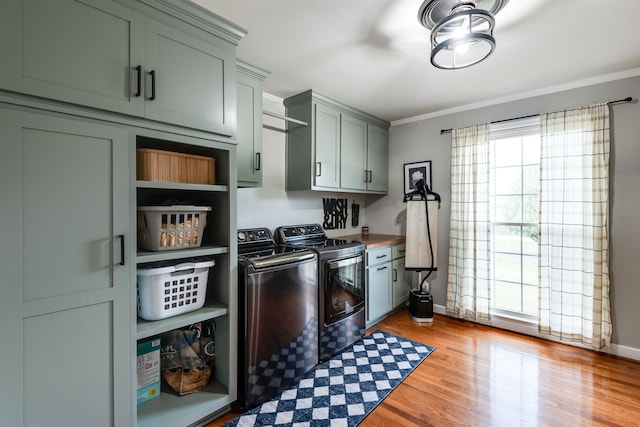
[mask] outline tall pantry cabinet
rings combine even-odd
[[[5,387],[0,387],[0,412],[5,425],[186,426],[226,410],[236,397],[237,298],[236,205],[236,47],[246,31],[190,2],[178,0],[6,0],[0,18],[0,54],[6,60],[0,68],[0,186],[3,239],[0,245],[0,339],[5,347],[3,359]],[[207,389],[182,397],[163,389],[159,397],[136,404],[136,346],[139,341],[207,319],[216,321],[216,367]],[[136,272],[139,266],[158,261],[180,262],[195,257],[216,261],[209,274],[204,308],[158,321],[142,321],[136,314]],[[211,207],[200,248],[151,252],[137,249],[136,207],[167,198],[195,199]],[[206,185],[136,180],[136,150],[144,147],[215,158],[215,183]]]
[[[3,154],[0,158],[1,214],[4,224],[3,241],[0,245],[0,269],[3,273],[2,297],[0,301],[0,328],[3,343],[9,351],[5,351],[2,360],[6,368],[0,395],[3,423],[18,426],[49,425],[52,419],[64,421],[64,425],[86,425],[88,420],[99,420],[96,425],[129,425],[132,402],[130,398],[131,343],[128,337],[133,317],[130,308],[131,262],[127,262],[125,250],[120,250],[130,236],[129,223],[128,139],[126,131],[111,126],[0,107],[0,131]]]

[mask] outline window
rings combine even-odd
[[[538,243],[540,144],[539,121],[524,121],[510,122],[509,127],[493,125],[491,129],[491,187],[491,237],[492,263],[491,267],[492,303],[492,311],[518,317],[536,316],[538,309]]]

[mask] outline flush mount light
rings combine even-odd
[[[509,0],[478,0],[474,2],[468,2],[457,0],[425,0],[418,11],[418,19],[422,25],[431,31],[431,62],[435,67],[443,69],[458,69],[467,67],[480,62],[489,56],[495,50],[495,40],[493,36],[493,30],[495,23],[493,15],[503,8]]]

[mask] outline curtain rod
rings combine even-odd
[[[511,121],[534,117],[540,116],[540,114],[532,114],[530,115],[523,116],[512,118],[499,120],[490,122],[490,124],[494,124]],[[607,102],[607,104],[627,103],[633,101],[632,97],[628,97],[626,98]],[[448,129],[441,129],[440,134],[451,133],[452,127]]]

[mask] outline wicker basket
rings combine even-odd
[[[173,182],[199,184],[207,184],[211,185],[215,184],[215,159],[210,157],[201,156],[153,149],[137,149],[137,180]]]

